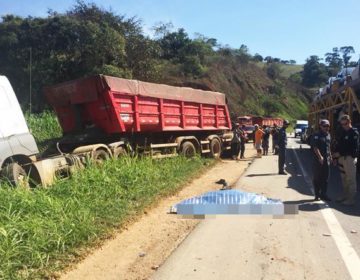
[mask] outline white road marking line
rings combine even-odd
[[[360,259],[343,229],[336,217],[334,213],[328,205],[324,203],[319,203],[320,210],[327,224],[333,238],[341,255],[349,273],[352,279],[360,279]],[[314,194],[311,181],[300,160],[295,149],[291,147],[294,153],[296,159],[302,172],[306,182],[309,185],[312,192]]]

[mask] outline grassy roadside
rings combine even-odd
[[[40,114],[33,114],[25,113],[26,121],[28,125],[38,144],[50,139],[57,138],[62,136],[62,131],[57,119],[53,112],[45,111]]]
[[[45,278],[50,276],[78,257],[80,248],[96,244],[100,240],[109,236],[114,228],[118,228],[131,217],[163,196],[173,193],[201,171],[206,169],[210,161],[198,158],[190,160],[180,157],[176,158],[157,161],[147,158],[125,158],[115,161],[108,161],[100,167],[93,166],[78,173],[68,180],[59,181],[50,188],[41,188],[31,191],[20,189],[14,189],[4,186],[0,187],[0,279],[30,279]]]

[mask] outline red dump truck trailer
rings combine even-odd
[[[188,157],[198,154],[207,155],[217,158],[224,151],[229,149],[232,137],[230,119],[224,94],[187,88],[182,88],[98,75],[92,77],[76,80],[44,88],[45,95],[50,105],[54,108],[63,131],[63,137],[57,140],[56,149],[50,145],[45,153],[38,153],[38,148],[28,129],[14,92],[6,77],[0,76],[0,86],[4,89],[3,94],[8,102],[3,109],[5,115],[10,115],[11,121],[0,123],[0,133],[3,143],[0,156],[0,178],[7,180],[12,184],[39,185],[50,185],[56,177],[66,177],[75,170],[86,166],[90,158],[97,163],[111,157],[116,158],[126,153],[138,152],[160,158],[174,156],[180,153]]]
[[[252,120],[254,125],[257,124],[260,126],[264,126],[264,125],[272,127],[273,126],[276,124],[278,126],[282,126],[283,121],[284,120],[280,118],[264,117],[253,117]]]
[[[231,135],[231,123],[226,101],[225,95],[221,93],[149,83],[112,77],[103,75],[98,75],[90,77],[71,81],[45,88],[44,92],[47,100],[56,113],[64,134],[63,138],[59,143],[59,148],[66,152],[75,150],[81,145],[89,145],[117,143],[118,147],[105,151],[109,153],[115,153],[133,150],[144,153],[150,154],[154,157],[164,157],[171,156],[181,153],[187,156],[191,156],[195,154],[207,154],[213,157],[219,157],[222,151],[230,149]]]
[[[257,125],[264,126],[264,125],[269,126],[274,126],[275,124],[282,127],[283,119],[279,118],[266,117],[254,116],[241,116],[237,118],[239,124],[242,125],[247,125],[249,126],[257,124]]]

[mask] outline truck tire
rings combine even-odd
[[[92,154],[92,160],[96,163],[101,163],[109,159],[110,157],[109,153],[103,149],[97,149],[99,150],[95,150]]]
[[[222,148],[220,140],[217,138],[213,138],[210,143],[210,156],[215,159],[219,159],[222,152]]]
[[[196,154],[196,149],[193,143],[189,141],[185,141],[181,146],[181,154],[186,157],[189,158],[191,158],[195,156]]]
[[[23,167],[17,163],[10,163],[5,166],[1,171],[1,177],[8,181],[12,186],[20,186],[28,188],[30,186],[29,183],[27,174]]]
[[[113,152],[113,155],[114,159],[117,159],[123,156],[126,156],[127,154],[127,152],[125,148],[121,146],[116,148],[115,148]]]

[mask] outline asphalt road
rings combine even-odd
[[[296,139],[290,137],[287,158],[287,176],[277,175],[277,156],[270,156],[256,159],[238,182],[236,188],[246,191],[260,193],[268,197],[281,199],[285,203],[299,205],[299,214],[276,218],[269,216],[218,216],[206,219],[199,224],[195,229],[173,253],[152,277],[152,279],[333,279],[360,279],[360,242],[359,203],[353,207],[342,206],[334,202],[326,204],[322,202],[314,202],[311,181],[312,174],[311,163],[311,154],[307,145],[302,144]],[[331,173],[329,189],[329,196],[333,198],[337,197],[341,191],[340,179],[337,171],[334,167]]]

